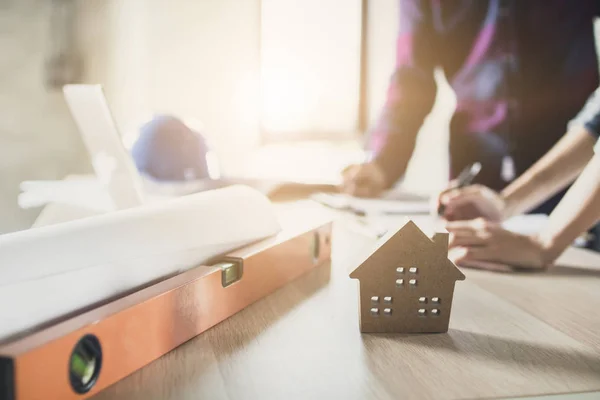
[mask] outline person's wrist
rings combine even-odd
[[[510,200],[510,198],[506,197],[503,193],[499,193],[501,220],[505,220],[513,216],[514,214],[514,210],[515,206]]]
[[[375,170],[377,175],[377,179],[381,185],[383,189],[387,189],[391,187],[394,183],[395,182],[390,182],[389,175],[386,171],[384,166],[383,163],[376,159],[372,161],[370,161],[370,163],[373,167]]]
[[[542,234],[538,234],[533,237],[533,239],[537,244],[540,250],[541,261],[544,266],[548,266],[554,263],[562,251],[559,248],[559,247],[552,237],[546,236]]]

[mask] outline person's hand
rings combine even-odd
[[[500,223],[486,220],[481,217],[473,220],[463,221],[451,221],[446,224],[446,228],[450,234],[449,243],[453,260],[457,265],[488,269],[499,269],[510,270],[514,268],[545,269],[552,263],[553,259],[548,250],[537,237],[518,234],[504,229]]]
[[[380,166],[374,163],[365,163],[347,166],[342,172],[343,183],[342,188],[342,192],[359,197],[375,197],[381,194],[386,187],[386,181],[384,173]]]
[[[492,221],[503,221],[506,206],[504,200],[500,194],[489,188],[478,184],[467,186],[463,188],[456,188],[456,183],[451,183],[451,187],[441,193],[438,197],[438,207],[440,203],[444,207],[443,218],[449,221],[462,220],[471,220],[477,218],[482,218]]]

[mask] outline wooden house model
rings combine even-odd
[[[410,221],[391,236],[384,237],[371,255],[350,274],[351,278],[359,280],[360,299],[359,304],[360,328],[362,332],[421,333],[447,333],[455,285],[456,280],[464,280],[465,276],[448,258],[448,233],[437,233],[431,238],[422,232],[414,222]]]

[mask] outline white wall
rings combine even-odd
[[[125,130],[135,127],[147,112],[176,112],[203,122],[208,133],[216,138],[216,147],[228,154],[235,161],[246,153],[246,149],[258,141],[258,129],[254,109],[258,104],[258,0],[86,0],[77,2],[80,14],[79,33],[84,56],[87,82],[103,84],[118,123]],[[48,91],[44,85],[44,64],[49,48],[49,23],[52,3],[48,0],[2,0],[0,6],[0,46],[2,50],[0,67],[0,233],[29,228],[40,210],[20,210],[17,203],[20,182],[29,179],[60,179],[68,174],[89,172],[89,161],[60,91]]]
[[[224,161],[224,169],[238,167],[238,159],[246,155],[246,150],[258,142],[258,122],[257,118],[259,59],[258,47],[259,39],[259,0],[120,0],[87,0],[85,14],[91,23],[82,26],[90,43],[99,40],[103,57],[98,56],[96,48],[89,46],[90,58],[98,60],[88,75],[87,81],[103,83],[117,122],[124,131],[131,132],[146,118],[153,113],[174,113],[183,118],[200,121],[218,151],[228,156]],[[98,40],[96,33],[101,33],[104,39]],[[98,28],[99,20],[105,21]],[[107,31],[101,27],[112,27]]]
[[[67,173],[88,171],[88,165],[81,143],[60,92],[46,90],[44,79],[44,63],[49,52],[48,36],[49,32],[50,0],[1,0],[0,5],[0,218],[0,233],[4,233],[29,228],[40,210],[20,210],[17,203],[20,182],[29,179],[62,179]]]

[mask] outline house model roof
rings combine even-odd
[[[371,266],[379,266],[383,264],[387,264],[389,259],[394,258],[398,253],[400,258],[404,254],[410,254],[417,257],[430,259],[435,258],[441,260],[440,267],[455,280],[464,280],[465,276],[447,256],[448,252],[448,233],[435,233],[432,238],[428,237],[413,221],[409,221],[394,233],[388,234],[380,239],[374,249],[358,267],[352,271],[349,278],[360,279],[365,276],[372,274]]]

